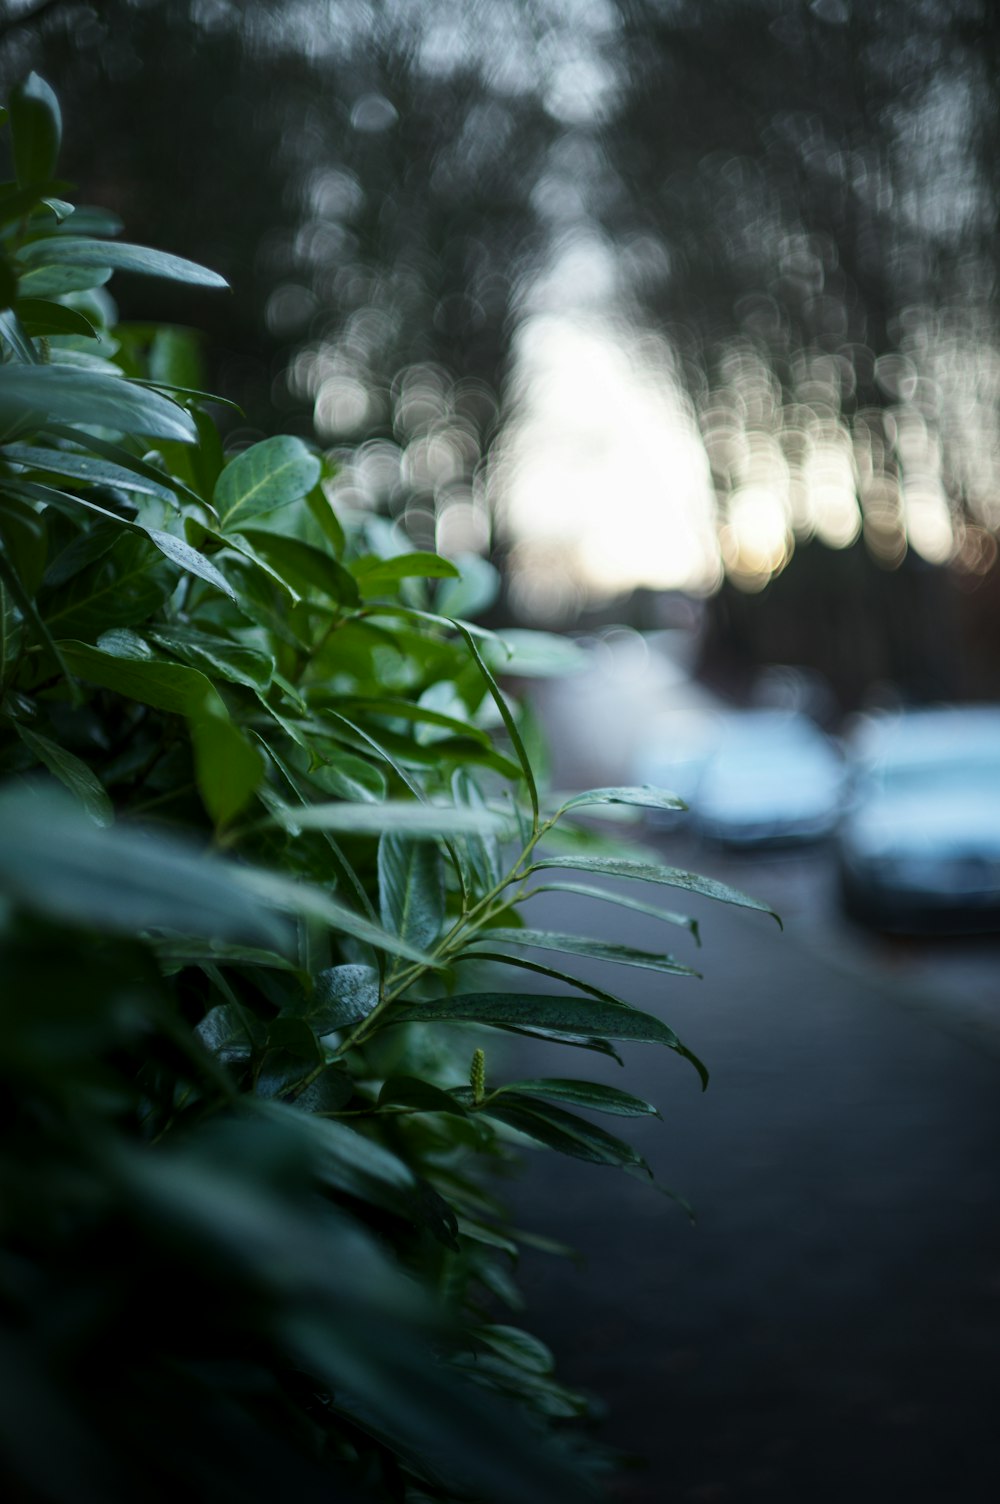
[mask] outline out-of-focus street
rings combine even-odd
[[[704,981],[629,973],[630,987],[605,964],[587,974],[667,1020],[708,1065],[713,1079],[706,1094],[685,1062],[651,1047],[627,1051],[627,1069],[535,1045],[518,1054],[533,1075],[575,1073],[621,1084],[659,1104],[665,1121],[627,1125],[659,1178],[694,1203],[697,1225],[635,1179],[540,1153],[515,1195],[523,1224],[544,1229],[557,1203],[561,1230],[586,1256],[581,1268],[538,1253],[522,1270],[532,1318],[563,1355],[565,1378],[609,1398],[608,1440],[650,1459],[618,1492],[629,1501],[831,1501],[993,1499],[1000,1453],[994,1399],[1000,1374],[1000,1206],[996,1193],[1000,1135],[1000,1010],[997,941],[891,942],[855,931],[837,914],[824,852],[736,858],[665,831],[653,838],[665,860],[721,878],[774,903],[787,923],[782,936],[769,918],[696,899],[682,905],[701,919],[704,948],[696,953],[682,931],[587,900],[592,931],[647,949],[669,949],[704,970]],[[537,901],[535,922],[556,930],[581,926],[580,908],[553,894]],[[590,701],[580,729],[594,710],[595,683],[580,682]]]

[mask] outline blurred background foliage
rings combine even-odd
[[[178,301],[174,317],[206,327],[210,381],[245,407],[245,438],[298,429],[341,451],[344,500],[399,516],[416,546],[487,553],[506,566],[506,611],[550,626],[630,613],[635,625],[674,625],[680,595],[704,602],[703,666],[731,687],[765,661],[794,661],[823,670],[845,709],[896,683],[908,698],[996,694],[1000,507],[1000,353],[996,318],[998,15],[987,0],[715,0],[497,0],[492,3],[225,0],[12,0],[0,30],[0,84],[38,67],[52,80],[76,129],[66,171],[85,197],[119,210],[136,238],[218,266],[235,287],[227,303]],[[142,290],[124,289],[123,313],[143,317]]]

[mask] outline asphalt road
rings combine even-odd
[[[700,851],[699,867],[791,908],[783,936],[768,917],[697,900],[684,906],[701,916],[705,949],[695,953],[683,932],[591,900],[538,899],[533,923],[597,934],[650,949],[669,947],[705,970],[702,982],[595,964],[589,975],[666,1019],[710,1067],[707,1093],[684,1060],[653,1046],[628,1049],[625,1071],[586,1052],[530,1045],[509,1069],[615,1081],[661,1105],[664,1122],[601,1119],[613,1131],[627,1130],[661,1179],[694,1203],[695,1226],[669,1201],[622,1173],[539,1152],[514,1196],[522,1225],[563,1237],[585,1253],[585,1266],[533,1253],[521,1268],[533,1328],[553,1341],[565,1380],[602,1395],[612,1407],[603,1438],[648,1460],[619,1484],[617,1496],[634,1504],[668,1501],[765,1501],[771,1504],[866,1504],[870,1501],[993,1501],[1000,1472],[1000,1199],[1000,1051],[926,982],[911,987],[906,968],[876,965],[863,947],[845,949],[811,900],[806,867],[758,868]]]

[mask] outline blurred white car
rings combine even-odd
[[[864,718],[850,739],[851,797],[837,840],[841,893],[846,910],[855,918],[879,928],[913,933],[926,929],[978,930],[1000,928],[1000,707],[972,706],[911,711]]]
[[[840,814],[845,775],[842,758],[832,740],[810,719],[799,712],[763,709],[729,713],[722,717],[716,747],[705,763],[689,798],[695,822],[705,836],[729,845],[743,847],[817,840],[831,833]]]

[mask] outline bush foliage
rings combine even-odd
[[[227,454],[200,381],[197,340],[181,328],[119,324],[105,285],[118,270],[215,288],[222,280],[194,263],[122,241],[113,214],[68,203],[56,174],[61,112],[49,86],[33,74],[8,101],[14,178],[0,185],[0,761],[0,1076],[3,1086],[0,1150],[0,1458],[6,1498],[67,1504],[145,1499],[550,1500],[585,1496],[589,1471],[572,1424],[587,1404],[557,1381],[547,1349],[511,1319],[518,1241],[483,1169],[509,1160],[519,1139],[644,1176],[642,1157],[590,1114],[626,1119],[655,1111],[626,1091],[578,1079],[494,1080],[487,1041],[500,1031],[612,1055],[618,1040],[662,1044],[702,1068],[665,1023],[562,969],[582,955],[685,974],[673,957],[531,928],[519,908],[530,894],[553,889],[634,904],[605,874],[760,906],[708,880],[566,838],[579,814],[610,803],[671,807],[670,796],[651,789],[602,789],[552,806],[532,775],[517,708],[496,679],[519,662],[505,643],[465,620],[482,596],[483,566],[410,551],[381,518],[336,515],[327,495],[331,461],[300,438],[279,435]]]

